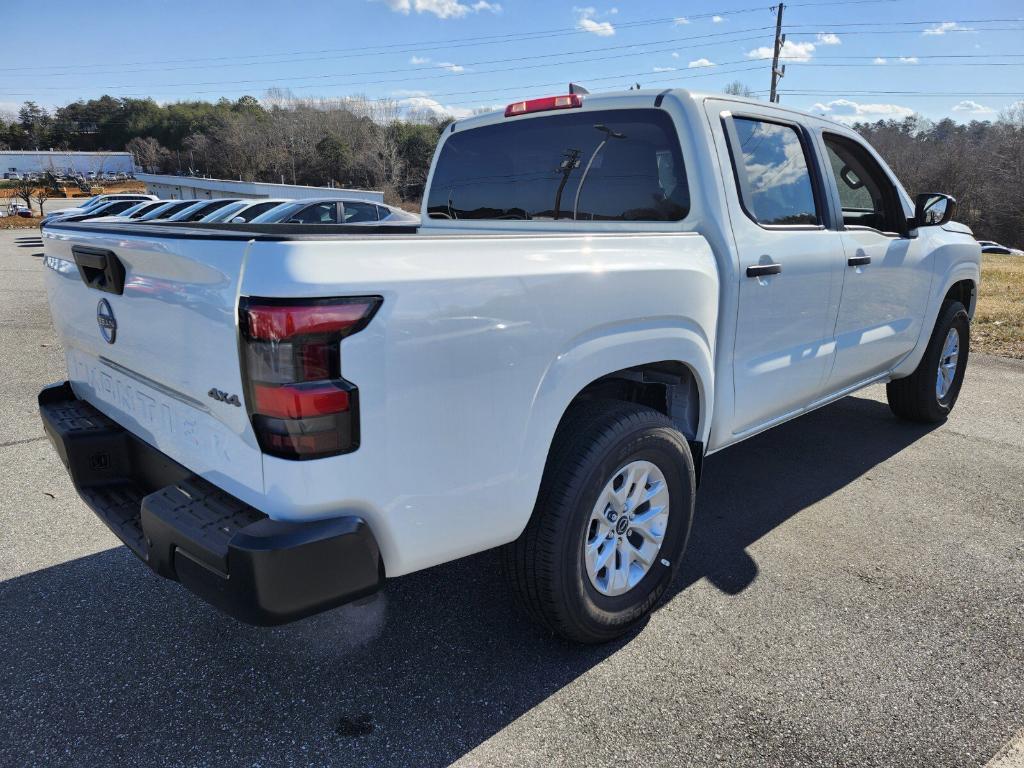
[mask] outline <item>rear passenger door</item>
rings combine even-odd
[[[735,412],[732,431],[736,437],[753,432],[800,409],[820,398],[832,364],[834,329],[839,303],[844,262],[840,232],[828,228],[830,217],[820,166],[810,133],[780,112],[780,117],[725,112],[720,115],[733,177],[725,182],[739,262],[738,313],[733,365]]]
[[[841,219],[842,238],[846,256],[842,297],[836,328],[836,359],[828,386],[831,390],[840,390],[885,373],[913,349],[922,330],[921,325],[930,289],[933,269],[931,254],[918,238],[909,236],[905,212],[896,186],[889,174],[859,139],[825,130],[820,136],[829,162],[826,172],[831,194]]]

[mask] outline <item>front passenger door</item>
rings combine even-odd
[[[830,183],[841,208],[843,245],[846,256],[842,295],[836,327],[836,357],[827,389],[839,391],[885,373],[913,349],[918,339],[931,285],[933,266],[931,255],[918,238],[909,236],[906,218],[898,190],[883,167],[858,139],[824,131],[822,138],[829,161]]]

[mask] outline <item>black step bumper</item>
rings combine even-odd
[[[365,521],[353,515],[297,524],[273,520],[194,474],[137,437],[76,396],[67,382],[42,389],[38,399],[44,429],[67,469],[81,498],[130,549],[160,575],[178,581],[196,594],[242,622],[271,626],[294,620],[373,594],[383,583],[383,568],[377,544]]]

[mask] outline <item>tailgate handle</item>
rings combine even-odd
[[[112,251],[74,244],[72,251],[81,279],[88,287],[118,295],[123,294],[125,277],[125,267]]]

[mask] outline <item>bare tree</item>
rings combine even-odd
[[[41,186],[36,188],[30,197],[35,200],[39,207],[40,216],[44,215],[44,204],[51,196],[52,190],[44,184]]]
[[[740,81],[736,80],[728,84],[724,89],[725,94],[753,98],[757,97],[754,91]]]
[[[24,201],[26,207],[30,209],[35,189],[35,183],[31,181],[24,174],[21,177],[13,182],[12,190],[15,198]]]

